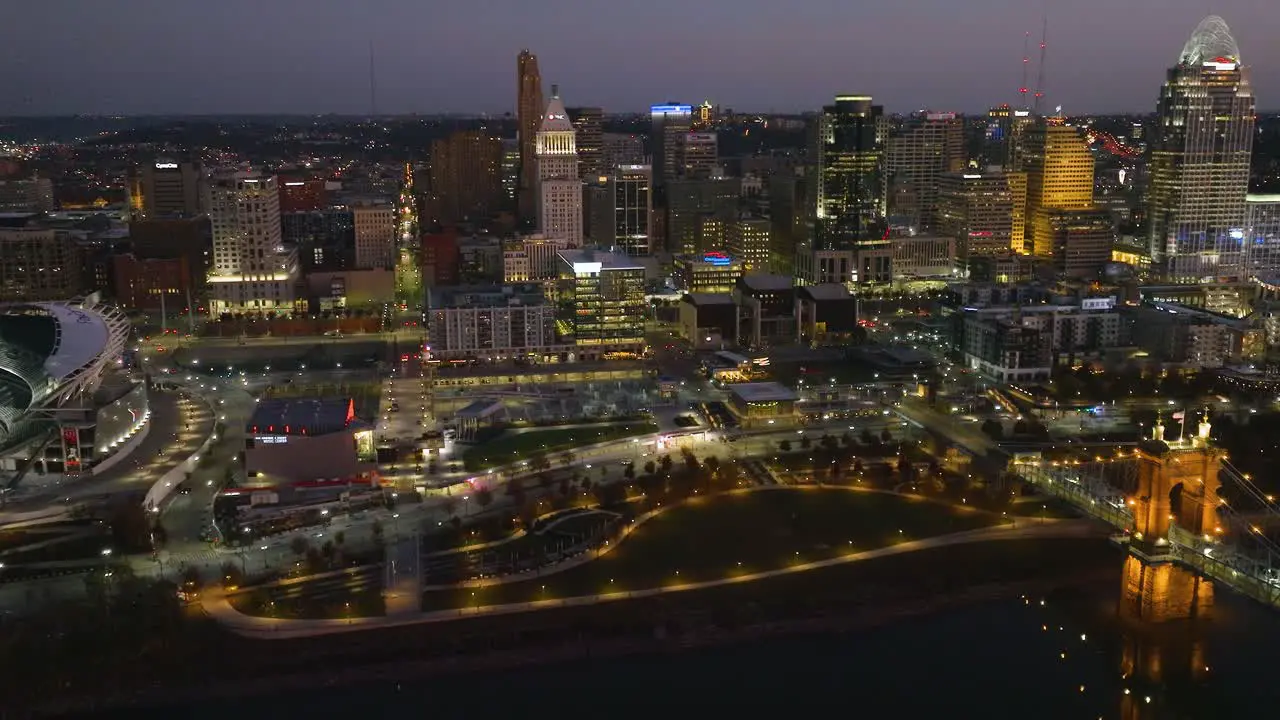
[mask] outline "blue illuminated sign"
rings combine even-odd
[[[730,265],[732,261],[730,257],[721,253],[709,253],[704,255],[703,260],[704,262],[715,265],[720,266]]]
[[[653,105],[651,108],[651,114],[692,114],[692,105]]]

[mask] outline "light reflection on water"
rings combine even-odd
[[[1209,619],[1143,625],[1125,618],[1120,597],[1121,573],[1117,567],[1116,581],[1044,597],[1016,598],[961,607],[853,633],[789,637],[678,653],[568,662],[511,670],[319,690],[314,692],[182,708],[186,716],[226,718],[226,714],[305,717],[411,712],[478,717],[502,713],[549,714],[666,712],[710,708],[725,714],[797,711],[865,714],[872,717],[1116,718],[1120,719],[1270,717],[1280,702],[1280,686],[1270,679],[1280,657],[1280,614],[1224,592],[1217,593]]]

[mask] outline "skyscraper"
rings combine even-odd
[[[711,176],[718,162],[718,135],[712,131],[704,133],[684,133],[677,138],[677,173],[683,177],[694,178],[706,178]]]
[[[536,56],[527,50],[522,50],[518,56],[518,100],[517,109],[518,139],[520,146],[520,189],[518,203],[518,214],[521,219],[529,220],[535,217],[537,201],[536,197],[537,173],[535,150],[535,137],[541,121],[541,114],[545,106],[542,94],[540,73]]]
[[[891,198],[906,197],[909,201],[898,204],[890,203],[889,212],[894,215],[911,216],[920,227],[933,227],[936,222],[938,179],[941,174],[963,170],[966,162],[962,121],[953,113],[929,113],[913,117],[900,129],[890,135],[885,152],[885,171]]]
[[[630,256],[650,256],[654,250],[651,236],[653,212],[651,192],[651,168],[646,165],[623,165],[615,167],[609,175],[598,178],[599,183],[592,187],[593,196],[591,204],[591,239],[599,247]]]
[[[298,273],[296,250],[283,246],[277,180],[275,176],[240,172],[215,178],[212,186],[210,208],[214,252],[212,272],[210,276],[211,314],[215,317],[222,313],[287,311],[292,309]]]
[[[450,226],[467,219],[485,219],[498,212],[502,203],[503,193],[502,173],[503,141],[483,130],[456,131],[449,136],[432,142],[427,209],[424,217],[428,225]]]
[[[653,178],[655,188],[664,187],[666,182],[677,177],[680,173],[679,168],[678,145],[681,137],[690,132],[692,125],[692,106],[684,104],[669,103],[651,106],[651,137]]]
[[[1013,250],[1022,251],[1024,238],[1025,178],[1021,173],[989,170],[985,172],[960,172],[943,174],[939,180],[938,215],[938,231],[956,239],[960,260],[966,264],[972,257],[1008,255]]]
[[[166,158],[157,158],[154,162],[145,164],[130,173],[129,186],[131,216],[136,219],[195,217],[207,212],[208,184],[203,168],[198,164],[189,162],[179,162]]]
[[[824,107],[818,121],[816,151],[818,177],[816,199],[816,250],[853,249],[861,242],[880,237],[884,229],[883,186],[881,168],[881,149],[876,139],[877,121],[883,110],[873,104],[870,96],[841,95],[836,97],[835,104]]]
[[[1092,208],[1095,160],[1079,129],[1066,125],[1058,118],[1042,118],[1026,130],[1022,145],[1020,163],[1027,176],[1026,249],[1032,254],[1043,257],[1053,256],[1053,237],[1050,226],[1049,210],[1080,210]]]
[[[1224,20],[1212,15],[1200,23],[1184,47],[1175,66],[1168,71],[1157,106],[1157,126],[1151,138],[1148,195],[1148,215],[1150,250],[1154,268],[1169,280],[1180,282],[1197,282],[1219,278],[1238,278],[1245,272],[1241,249],[1245,220],[1255,106],[1247,68],[1241,65],[1240,51]]]
[[[569,108],[568,113],[576,133],[576,144],[579,162],[580,178],[587,182],[609,171],[603,164],[603,110],[598,107]]]
[[[552,86],[552,94],[536,136],[537,192],[538,231],[549,239],[563,241],[571,248],[581,247],[583,239],[583,184],[579,177],[575,132],[556,87]]]

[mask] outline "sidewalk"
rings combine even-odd
[[[1089,521],[1074,520],[1048,522],[1029,527],[1000,526],[904,543],[897,545],[769,571],[679,586],[513,604],[480,606],[473,608],[427,612],[415,616],[377,617],[325,620],[287,620],[248,616],[238,612],[220,595],[210,595],[202,601],[203,610],[217,622],[238,635],[263,639],[277,639],[318,636],[369,629],[455,621],[469,617],[510,614],[556,608],[593,605],[612,601],[636,599],[763,580],[784,575],[948,546],[991,541],[1010,541],[1034,538],[1085,538],[1099,536],[1097,527]]]

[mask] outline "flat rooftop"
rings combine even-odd
[[[710,306],[719,305],[730,306],[736,304],[731,294],[725,293],[688,293],[683,296],[682,300],[696,306]]]
[[[435,309],[466,307],[503,307],[515,305],[538,305],[545,304],[545,296],[540,286],[528,283],[509,285],[470,285],[431,287],[428,298],[428,308]]]
[[[343,430],[356,424],[365,425],[354,415],[354,401],[350,398],[273,398],[260,401],[246,426],[246,433],[250,435],[321,435]]]
[[[750,383],[734,384],[729,386],[730,392],[746,403],[781,402],[794,402],[798,400],[797,393],[777,382],[761,382],[759,383]]]
[[[762,291],[772,291],[789,290],[794,287],[794,277],[785,275],[761,274],[744,274],[738,281],[751,290]]]
[[[801,292],[816,300],[847,300],[854,299],[852,295],[844,285],[836,283],[825,283],[808,286],[803,286]]]
[[[606,252],[589,249],[565,249],[557,252],[558,256],[566,263],[574,268],[575,272],[599,272],[603,270],[643,270],[644,266],[637,260],[622,254]]]

